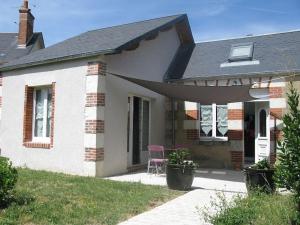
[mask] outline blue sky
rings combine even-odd
[[[196,41],[200,41],[229,38],[251,34],[260,34],[300,29],[300,0],[151,0],[126,0],[29,0],[33,13],[36,18],[35,25],[35,31],[43,31],[45,40],[47,46],[58,42],[88,30],[131,22],[140,20],[187,12],[192,30]],[[18,9],[21,4],[22,0],[1,0],[0,9],[1,14],[0,21],[0,32],[17,32],[18,26],[13,22],[18,22]]]

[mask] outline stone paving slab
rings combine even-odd
[[[204,220],[202,211],[204,207],[208,209],[209,213],[214,213],[214,209],[210,206],[213,199],[217,199],[217,193],[222,192],[227,200],[231,200],[235,195],[244,195],[246,192],[246,188],[243,179],[243,175],[241,172],[226,170],[212,170],[202,169],[197,171],[193,184],[193,190],[181,196],[151,210],[143,213],[119,224],[120,225],[155,225],[159,224],[166,225],[207,225]],[[106,178],[109,179],[119,181],[139,182],[152,185],[166,185],[166,180],[165,175],[160,175],[148,174],[144,172],[136,173]]]
[[[197,189],[199,190],[194,190],[149,211],[145,212],[119,224],[120,225],[178,225],[208,225],[210,224],[205,222],[202,211],[204,206],[209,207],[212,200],[212,198],[216,198],[216,192],[211,190],[205,190]],[[237,193],[225,193],[226,199],[230,200]],[[210,207],[209,212],[212,213],[215,211]]]

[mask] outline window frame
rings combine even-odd
[[[231,47],[230,51],[229,58],[228,57],[229,62],[243,61],[252,60],[253,56],[253,51],[254,47],[253,43],[240,43],[238,44],[232,44]],[[236,56],[232,56],[232,54],[234,50],[235,49],[240,47],[250,47],[250,49],[249,54],[245,55]]]
[[[201,105],[202,104],[198,103],[198,116],[199,136],[199,140],[202,141],[228,141],[228,136],[217,136],[217,106],[219,106],[215,103],[211,104],[212,108],[212,135],[210,136],[201,136]],[[228,106],[226,103],[227,109],[228,111]],[[227,120],[228,122],[228,117]]]
[[[52,116],[51,114],[50,127],[49,137],[45,136],[47,135],[47,123],[48,103],[48,91],[52,89],[52,87],[50,86],[36,86],[38,87],[34,87],[33,96],[33,101],[32,120],[32,142],[35,143],[45,143],[50,144],[51,140],[51,124]],[[43,113],[43,136],[41,137],[36,137],[35,134],[36,122],[35,124],[36,102],[36,92],[39,90],[41,90],[44,94],[42,95],[44,100],[43,104],[44,108]],[[45,93],[47,90],[47,94],[45,94]],[[52,102],[52,97],[51,100]]]

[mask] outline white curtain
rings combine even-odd
[[[228,113],[227,106],[225,105],[218,105],[217,108],[217,128],[220,133],[224,136],[227,132],[228,130],[227,113],[228,115],[227,111]]]
[[[44,100],[42,96],[42,92],[41,90],[37,90],[36,92],[36,96],[35,101],[36,101],[35,114],[35,136],[38,137],[42,137],[43,135],[43,124],[44,106]]]
[[[208,135],[212,129],[212,120],[213,122],[212,113],[212,105],[202,105],[200,106],[201,114],[201,129],[205,134],[207,137]],[[209,136],[211,136],[210,134]]]

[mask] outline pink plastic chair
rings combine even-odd
[[[156,145],[148,145],[148,168],[147,170],[148,174],[151,168],[155,168],[157,175],[159,172],[160,169],[162,171],[165,164],[167,160],[167,159],[164,158],[164,146]]]

